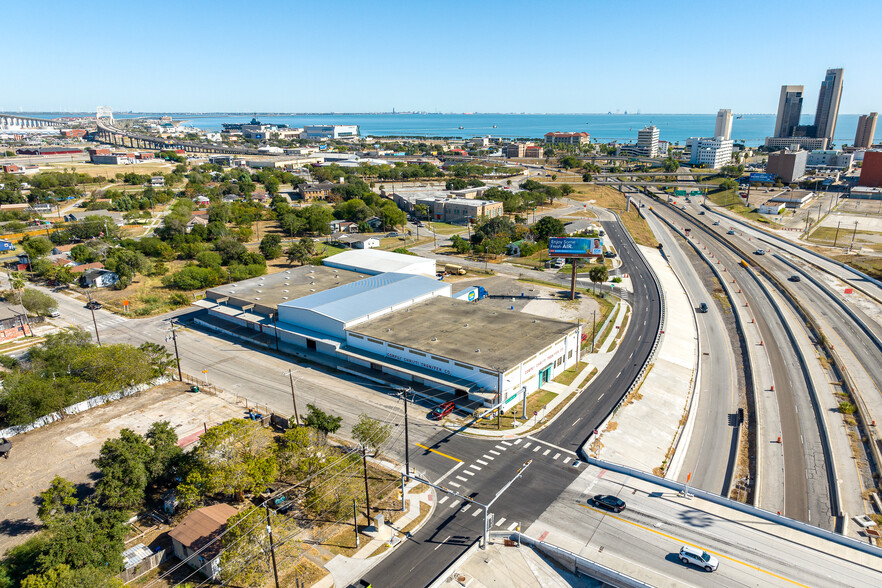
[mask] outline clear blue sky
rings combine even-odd
[[[439,2],[322,0],[150,1],[134,2],[7,2],[3,9],[4,66],[0,111],[92,110],[101,103],[119,111],[229,111],[330,112],[398,111],[583,113],[625,110],[652,113],[711,113],[724,106],[740,113],[774,113],[781,83],[806,85],[806,110],[813,110],[819,86],[827,67],[845,67],[842,114],[882,110],[882,50],[877,41],[882,20],[882,3],[878,0],[784,2],[777,0],[728,2],[704,1],[510,1],[484,0]]]

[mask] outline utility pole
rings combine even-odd
[[[95,316],[94,307],[92,302],[91,292],[87,289],[87,294],[89,302],[88,306],[90,310],[93,319],[93,323],[95,330],[96,337],[97,343],[100,348],[101,344],[97,325],[97,321]]]
[[[275,583],[275,588],[279,588],[279,584],[273,538],[270,515],[270,510],[268,504],[265,504],[267,531],[269,538],[270,550],[273,570]]]
[[[181,367],[181,365],[176,338],[176,333],[175,324],[173,319],[170,320],[171,337],[173,344],[175,353],[176,363],[178,370],[179,377],[179,381],[183,381]],[[168,341],[170,337],[166,336],[166,341]]]
[[[404,407],[405,444],[406,471],[407,475],[410,475],[409,454],[409,437],[408,412],[407,393],[412,391],[412,388],[408,387],[402,391],[402,396]]]
[[[837,224],[836,233],[835,231],[833,247],[837,247],[836,246],[838,238],[838,234],[841,223],[841,221],[840,220]]]
[[[291,391],[293,404],[294,408],[294,414],[296,423],[299,428],[300,422],[296,402],[295,388],[294,383],[293,374],[293,370],[289,370],[288,373],[290,380]]]
[[[357,510],[357,504],[355,498],[352,499],[353,507],[354,524],[355,538],[355,545],[357,549],[360,544],[359,534],[358,533]]]
[[[497,392],[497,430],[501,430],[501,417],[502,405],[501,392]]]
[[[851,242],[849,249],[850,251],[853,247],[854,241],[855,240],[856,232],[858,224],[858,221],[855,221],[854,225],[855,225]]]
[[[594,310],[593,313],[593,320],[592,337],[591,352],[594,353],[595,351],[596,328],[596,310]]]
[[[366,506],[366,514],[369,521],[370,521],[370,502],[368,481],[367,472],[366,446],[362,444],[363,462],[364,484],[365,488]]]

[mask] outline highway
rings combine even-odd
[[[655,236],[664,247],[663,252],[684,286],[693,307],[697,307],[703,302],[708,305],[708,312],[696,314],[700,350],[701,373],[697,405],[692,405],[697,415],[689,446],[677,480],[684,482],[691,472],[691,483],[695,486],[727,497],[732,476],[740,429],[733,425],[732,417],[736,415],[739,405],[744,405],[744,375],[738,373],[741,348],[734,335],[730,336],[721,305],[713,296],[669,229],[650,213],[646,218]],[[733,343],[733,338],[737,347],[737,355]]]
[[[763,428],[766,438],[757,440],[760,445],[774,441],[779,434],[783,438],[801,441],[782,444],[783,460],[777,461],[784,469],[776,475],[784,475],[783,501],[775,485],[760,481],[758,506],[782,511],[786,516],[826,528],[833,528],[832,508],[827,462],[819,457],[824,455],[823,445],[798,350],[791,345],[786,330],[776,314],[777,303],[766,295],[756,278],[738,263],[742,256],[736,255],[712,238],[699,238],[701,242],[724,266],[743,292],[757,326],[772,369],[775,389],[773,399],[760,395],[761,402],[775,400],[779,423],[765,422]],[[681,214],[681,210],[653,203],[653,209],[678,227],[691,227],[694,239],[708,228],[694,215]],[[776,472],[763,464],[764,480],[774,481]],[[759,419],[767,413],[774,414],[774,409],[767,411],[761,403]]]

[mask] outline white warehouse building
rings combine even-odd
[[[581,348],[581,325],[452,298],[451,285],[420,273],[383,272],[371,275],[381,264],[396,265],[387,255],[399,256],[398,265],[405,268],[420,258],[386,252],[360,251],[361,266],[356,257],[340,254],[329,257],[321,267],[307,266],[212,289],[195,305],[206,308],[212,320],[201,324],[253,340],[262,339],[263,345],[297,353],[316,353],[334,358],[337,364],[355,364],[365,371],[427,386],[490,406],[500,401],[507,409],[578,362]],[[231,324],[229,329],[218,328],[220,322]]]

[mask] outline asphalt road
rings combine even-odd
[[[730,464],[738,438],[738,430],[730,421],[730,415],[735,415],[739,404],[738,379],[736,372],[735,356],[719,302],[713,298],[680,246],[680,242],[665,225],[649,214],[648,222],[657,238],[664,246],[664,253],[683,284],[694,308],[705,302],[709,312],[696,314],[700,350],[701,373],[698,402],[693,408],[696,412],[696,420],[678,480],[686,483],[687,474],[692,474],[690,482],[697,487],[723,495],[727,494]]]
[[[823,454],[820,435],[800,362],[775,311],[775,302],[768,299],[752,276],[737,263],[741,259],[709,236],[700,240],[722,263],[748,299],[751,309],[751,316],[755,318],[774,374],[775,391],[779,412],[780,437],[800,441],[783,444],[784,458],[784,515],[826,528],[832,528],[830,493],[827,483],[826,463],[820,458]],[[663,206],[655,206],[656,211],[678,226],[691,226],[694,237],[700,231],[717,229],[719,227],[708,227],[694,213],[683,216]],[[759,439],[760,443],[772,442],[778,434],[766,427],[765,434],[772,439]]]

